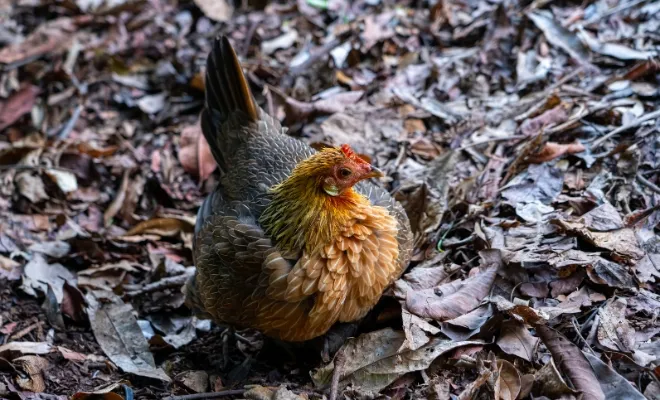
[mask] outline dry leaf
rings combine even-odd
[[[605,395],[609,399],[641,400],[645,400],[645,398],[630,382],[597,357],[591,354],[585,352],[584,355],[590,364],[598,379]]]
[[[124,236],[132,236],[144,234],[149,234],[167,237],[175,236],[182,232],[189,233],[194,230],[194,224],[184,219],[172,218],[156,218],[150,220],[141,222],[126,233]]]
[[[531,362],[534,358],[534,354],[539,343],[539,339],[531,335],[524,325],[516,321],[510,321],[502,325],[501,333],[496,343],[505,353],[515,355],[523,359]]]
[[[545,10],[540,10],[526,14],[533,22],[544,34],[547,41],[565,51],[577,60],[583,63],[589,63],[589,54],[587,50],[582,44],[575,34],[569,31],[553,18],[552,14]]]
[[[102,296],[100,292],[91,292],[85,297],[89,305],[88,312],[91,326],[95,337],[101,348],[109,359],[125,372],[160,380],[167,382],[171,381],[162,369],[156,367],[153,356],[149,350],[148,344],[133,314],[133,307],[129,304],[125,304],[117,297],[111,293],[104,293],[102,299],[107,295],[111,302],[101,302],[98,296]]]
[[[494,388],[495,400],[516,400],[521,390],[521,379],[518,371],[511,363],[505,360],[497,360],[497,373],[498,373]]]
[[[185,387],[191,390],[196,393],[203,393],[207,391],[209,383],[209,378],[208,374],[204,371],[186,371],[177,375],[174,379]]]
[[[122,181],[119,188],[113,201],[104,213],[104,226],[109,227],[112,221],[112,220],[119,211],[124,205],[124,200],[125,200],[130,181],[130,170],[126,169],[123,174]]]
[[[578,347],[557,331],[544,325],[538,325],[536,328],[537,332],[550,352],[561,368],[563,372],[567,375],[577,390],[583,393],[583,400],[605,400],[605,396],[590,365]]]
[[[28,84],[12,95],[6,100],[0,100],[0,131],[13,124],[24,115],[30,112],[35,103],[40,91],[38,87]],[[5,51],[3,49],[0,54]]]
[[[43,370],[48,368],[49,364],[47,360],[38,356],[23,356],[13,360],[13,364],[19,369],[28,375],[26,377],[20,376],[16,378],[16,382],[22,389],[36,393],[40,393],[44,391],[46,387],[43,375]]]
[[[185,127],[181,134],[180,149],[178,155],[180,161],[185,171],[194,176],[198,176],[201,181],[205,181],[213,172],[217,166],[216,162],[211,152],[209,145],[201,131],[201,127],[198,120],[196,124]]]
[[[317,385],[325,384],[333,369],[338,367],[342,387],[351,384],[367,393],[375,394],[401,376],[409,372],[423,370],[429,367],[436,358],[449,351],[467,345],[483,344],[479,342],[457,342],[435,338],[417,350],[399,352],[405,340],[405,335],[388,328],[362,335],[345,343],[335,357],[336,365],[331,364],[318,370],[312,377]]]
[[[481,253],[483,264],[483,272],[463,281],[455,281],[441,285],[434,289],[407,293],[405,307],[412,313],[422,318],[430,318],[440,321],[455,318],[472,310],[478,306],[490,290],[501,264],[501,260],[498,249]]]
[[[546,111],[538,116],[524,121],[519,128],[522,134],[529,137],[535,136],[543,133],[544,129],[567,121],[569,117],[568,110],[571,105],[565,104],[561,104],[551,109]],[[558,150],[552,149],[552,146],[562,146],[551,142],[551,148],[545,151],[551,154],[550,151],[554,150],[555,152]],[[585,151],[583,146],[582,150],[576,152]],[[541,154],[536,157],[542,157]],[[544,161],[536,161],[539,163]],[[552,157],[547,160],[553,159]]]
[[[76,176],[73,173],[66,171],[54,169],[46,169],[44,173],[54,181],[58,186],[63,193],[67,194],[78,190],[78,185]]]
[[[580,143],[566,144],[562,144],[551,142],[547,142],[541,151],[529,158],[529,162],[534,163],[541,163],[553,160],[562,156],[566,154],[573,154],[583,152],[586,148]]]
[[[611,350],[625,352],[629,353],[634,350],[635,344],[635,331],[630,325],[626,317],[626,311],[627,303],[625,298],[619,298],[610,302],[604,307],[599,309],[600,323],[597,336],[600,344],[605,347]]]
[[[20,356],[32,354],[41,355],[49,353],[51,350],[51,346],[45,342],[10,342],[0,346],[0,357],[10,360]]]
[[[233,13],[233,8],[227,0],[194,0],[195,3],[209,19],[219,22],[226,22],[230,20]]]
[[[37,290],[45,294],[48,290],[49,285],[52,289],[59,305],[62,301],[63,297],[63,286],[65,281],[75,285],[77,279],[76,276],[61,264],[48,264],[45,259],[41,254],[35,254],[32,260],[26,264],[23,272],[21,289],[28,294],[37,297]]]
[[[0,279],[12,280],[16,280],[20,279],[22,273],[21,268],[21,264],[9,258],[0,255]]]

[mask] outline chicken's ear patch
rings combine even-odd
[[[340,148],[345,157],[346,157],[355,161],[358,163],[367,163],[367,161],[366,161],[353,151],[351,147],[347,144],[342,144]]]

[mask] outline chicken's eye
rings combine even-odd
[[[349,169],[347,168],[343,168],[339,170],[341,176],[345,178],[349,177],[352,173],[353,172]]]

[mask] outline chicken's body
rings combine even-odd
[[[195,233],[194,254],[197,272],[187,287],[188,303],[220,323],[257,329],[272,337],[287,341],[302,341],[322,335],[336,322],[348,322],[360,319],[376,304],[386,287],[402,274],[410,258],[411,238],[408,220],[401,206],[383,189],[368,181],[361,181],[339,190],[332,179],[324,178],[330,165],[347,161],[357,169],[371,167],[345,147],[317,152],[302,142],[286,135],[280,124],[257,106],[252,97],[235,55],[227,40],[217,41],[207,63],[207,102],[202,117],[202,129],[216,159],[224,174],[218,187],[205,201],[199,211]]]

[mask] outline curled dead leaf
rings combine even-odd
[[[585,151],[585,147],[580,142],[569,144],[561,144],[553,142],[547,142],[541,150],[541,151],[529,158],[530,163],[541,163],[553,160],[562,156],[566,154],[574,154],[579,153]]]
[[[582,392],[584,400],[605,400],[605,396],[595,375],[590,365],[578,347],[557,331],[545,325],[537,325],[536,330],[542,340],[562,370],[571,381],[577,390]]]
[[[151,235],[156,235],[164,237],[170,237],[175,236],[182,232],[185,233],[191,233],[194,229],[194,222],[183,219],[167,217],[169,218],[157,218],[141,222],[127,232],[124,236],[132,236],[144,234]]]
[[[26,376],[20,376],[16,378],[16,382],[22,389],[37,393],[43,392],[46,388],[43,372],[50,365],[46,359],[35,355],[31,356],[25,356],[14,359],[13,362],[16,368],[25,372]]]
[[[518,371],[513,364],[505,360],[497,360],[496,366],[497,370],[497,376],[494,387],[495,400],[515,400],[517,399],[521,389],[521,379]]]
[[[490,250],[481,253],[485,269],[479,274],[462,281],[456,281],[441,285],[432,290],[416,291],[407,293],[405,307],[412,313],[422,318],[430,318],[441,321],[454,318],[467,313],[477,307],[489,292],[501,264],[501,257],[498,250]],[[491,259],[486,263],[487,258]]]
[[[40,91],[37,86],[27,85],[16,92],[6,100],[0,102],[0,131],[11,125],[24,115],[30,112],[35,103]],[[3,54],[5,50],[0,51],[0,63]]]
[[[182,130],[181,136],[180,149],[178,155],[179,160],[185,171],[194,176],[198,176],[201,181],[205,181],[213,172],[217,166],[216,162],[212,154],[208,143],[201,131],[199,120],[196,124],[188,126]]]

